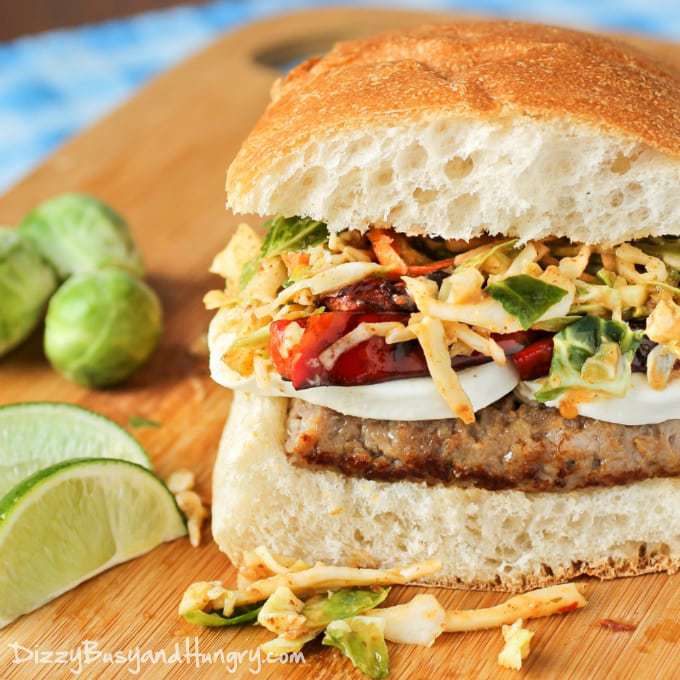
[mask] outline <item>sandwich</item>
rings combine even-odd
[[[270,104],[232,162],[227,177],[228,208],[266,218],[264,234],[243,223],[211,267],[226,283],[205,298],[215,312],[209,331],[212,376],[235,394],[214,470],[213,535],[219,546],[237,564],[257,545],[307,561],[378,568],[436,558],[443,565],[433,582],[443,586],[520,591],[587,575],[609,578],[652,572],[675,572],[680,565],[680,80],[677,70],[623,43],[582,32],[525,23],[485,21],[430,26],[337,44],[326,56],[306,61],[273,86]]]

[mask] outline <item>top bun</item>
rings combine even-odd
[[[629,45],[586,33],[546,26],[504,21],[451,23],[338,44],[323,58],[306,61],[273,87],[272,101],[232,163],[227,176],[228,206],[238,212],[309,216],[326,222],[332,231],[376,225],[392,227],[407,234],[469,239],[484,232],[528,239],[559,236],[590,243],[616,243],[648,235],[680,234],[680,73]]]

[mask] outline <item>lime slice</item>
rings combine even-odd
[[[115,565],[145,553],[162,543],[186,535],[185,523],[172,495],[158,478],[146,468],[124,461],[105,459],[81,459],[63,462],[36,473],[18,485],[0,501],[0,628],[24,613],[31,611],[89,578]]]
[[[68,459],[79,458],[114,458],[130,461],[151,469],[151,464],[147,455],[135,439],[115,423],[100,415],[71,404],[46,403],[22,403],[0,407],[0,499],[17,484],[37,471]]]

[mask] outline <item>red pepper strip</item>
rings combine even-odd
[[[549,373],[553,352],[553,341],[551,336],[537,341],[518,352],[512,355],[512,359],[517,369],[522,380],[532,380],[546,375]]]
[[[532,343],[536,336],[535,332],[527,331],[520,331],[509,334],[492,334],[492,338],[496,341],[503,350],[506,356],[511,357]],[[458,370],[491,362],[491,358],[476,351],[469,355],[459,355],[452,357],[451,361],[453,369]]]
[[[416,341],[388,345],[383,337],[373,336],[368,340],[348,350],[339,356],[330,372],[331,384],[347,386],[371,384],[400,378],[419,377],[430,375],[421,347]]]
[[[283,320],[272,322],[270,326],[270,353],[275,366],[280,375],[289,380],[293,380],[293,375],[298,362],[306,363],[316,358],[327,347],[347,332],[348,325],[354,315],[350,312],[330,312],[295,320]],[[286,328],[293,323],[304,329],[300,341],[288,349],[287,354],[284,349],[286,341],[285,336]]]
[[[296,389],[321,385],[360,385],[407,377],[427,376],[428,372],[422,351],[416,341],[388,345],[383,338],[376,336],[348,350],[341,355],[330,370],[326,370],[321,364],[318,357],[329,346],[363,322],[398,321],[406,323],[408,313],[374,313],[326,312],[321,314],[293,321],[283,320],[271,323],[270,352],[276,369],[283,378],[291,381]],[[535,335],[530,332],[523,332],[493,336],[508,356],[514,355],[530,344]],[[490,358],[476,352],[471,355],[452,357],[452,365],[456,370],[489,362]],[[286,327],[293,323],[303,330],[301,339],[286,352],[284,348]]]
[[[492,333],[491,336],[502,348],[507,356],[511,356],[519,352],[533,343],[541,336],[534,331],[517,331],[517,332],[506,334]]]
[[[271,323],[270,351],[276,370],[285,378],[290,380],[296,389],[322,385],[356,385],[382,381],[387,379],[428,374],[425,360],[419,345],[415,342],[388,345],[382,337],[374,337],[344,352],[330,370],[325,369],[319,360],[319,356],[324,350],[363,322],[407,321],[408,314],[386,313],[354,314],[350,312],[327,312],[294,321],[281,320]],[[304,330],[301,340],[284,355],[283,346],[286,326],[294,322]]]

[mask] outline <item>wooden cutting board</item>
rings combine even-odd
[[[183,465],[197,471],[200,492],[209,499],[211,470],[220,434],[230,403],[230,393],[212,383],[196,342],[206,330],[210,315],[202,309],[201,297],[220,281],[206,272],[212,257],[225,243],[237,219],[225,212],[223,186],[226,167],[268,100],[268,89],[285,64],[328,48],[335,40],[428,21],[444,21],[446,16],[383,10],[331,9],[293,14],[250,25],[221,39],[207,49],[151,83],[132,100],[62,148],[0,200],[0,224],[16,224],[35,203],[64,190],[86,190],[111,203],[128,217],[148,263],[149,280],[162,297],[166,315],[164,341],[150,364],[125,387],[95,393],[70,384],[49,369],[41,353],[39,332],[22,348],[0,361],[0,404],[32,400],[64,400],[90,407],[125,425],[131,416],[142,416],[162,422],[161,428],[135,430],[162,476]],[[185,539],[161,547],[144,557],[109,571],[0,631],[0,678],[70,678],[79,664],[63,665],[43,653],[40,664],[13,661],[29,657],[22,648],[50,652],[81,649],[90,640],[103,652],[173,652],[176,646],[209,655],[224,650],[226,664],[185,656],[183,664],[142,663],[142,678],[251,678],[259,664],[247,655],[238,663],[227,653],[252,650],[271,636],[258,628],[203,630],[180,621],[175,610],[185,587],[194,580],[233,579],[235,572],[207,535],[201,548],[193,550]],[[581,612],[531,622],[536,644],[521,673],[530,678],[668,678],[680,676],[680,577],[646,576],[609,582],[585,581],[589,607]],[[390,645],[392,678],[512,678],[516,674],[500,669],[495,660],[502,645],[499,631],[441,636],[432,649]],[[317,644],[307,647],[305,664],[262,666],[259,678],[306,678],[362,677],[340,655]],[[455,608],[491,606],[506,598],[503,594],[439,590],[437,595],[445,606]],[[111,664],[102,659],[82,666],[80,678],[130,678],[136,664]],[[597,625],[602,617],[636,623],[635,632],[613,633]],[[636,42],[680,64],[680,45]],[[417,589],[395,588],[389,602],[408,600]]]

